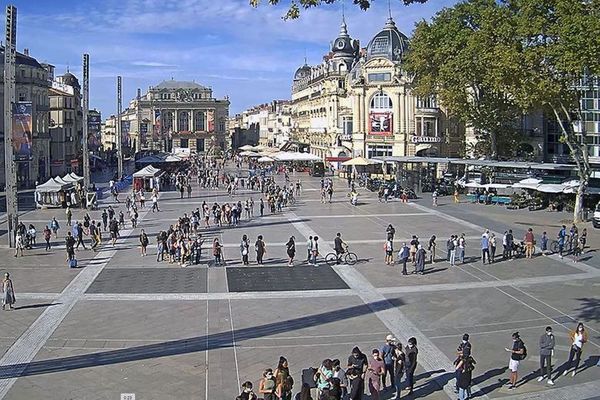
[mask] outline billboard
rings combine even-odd
[[[17,161],[29,161],[31,157],[32,137],[32,102],[15,102],[13,106],[12,126],[13,128],[13,147],[15,159]]]
[[[140,126],[139,131],[140,139],[139,139],[141,144],[144,145],[146,142],[146,140],[148,132],[148,123],[146,122],[140,122]]]
[[[215,110],[208,110],[207,113],[207,131],[212,133],[213,132],[215,131]]]
[[[130,130],[130,121],[128,120],[121,120],[121,142],[123,146],[130,146],[130,134],[129,136]]]
[[[88,113],[88,131],[91,132],[100,132],[101,128],[101,115],[99,114],[92,114]]]
[[[392,118],[393,116],[391,112],[371,112],[369,115],[369,134],[376,135],[388,135],[392,134]]]

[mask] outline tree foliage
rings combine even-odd
[[[522,113],[514,98],[504,88],[502,82],[514,80],[516,62],[512,49],[521,45],[514,34],[515,26],[508,17],[509,11],[493,0],[475,0],[457,4],[451,8],[445,8],[435,15],[431,22],[422,21],[417,24],[406,66],[408,72],[414,76],[414,90],[417,95],[424,96],[435,95],[450,113],[474,129],[476,136],[485,143],[474,148],[478,156],[487,156],[493,158],[500,156],[511,156],[511,147],[503,145],[513,142],[516,136],[515,123]]]
[[[282,3],[289,4],[288,9],[284,16],[282,18],[286,20],[299,18],[301,14],[301,10],[304,10],[321,6],[329,5],[343,1],[344,0],[291,0],[287,1],[275,0],[249,0],[250,6],[257,7],[262,3],[267,3],[268,5],[275,6]],[[360,9],[365,10],[369,9],[374,0],[352,0],[353,4],[360,7]],[[424,3],[428,0],[397,0],[406,5],[414,3]]]

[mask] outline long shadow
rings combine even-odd
[[[429,268],[424,270],[424,275],[432,274],[435,273],[444,271],[448,269],[447,267],[445,268]]]
[[[600,298],[596,297],[597,298],[579,298],[577,299],[581,304],[577,311],[577,318],[584,321],[589,322],[591,321],[600,322]]]
[[[504,374],[508,369],[508,367],[499,368],[486,371],[484,374],[478,376],[473,379],[473,385],[478,385],[496,376]],[[482,397],[498,389],[504,385],[508,380],[499,379],[494,383],[485,387],[481,387],[479,391],[472,393],[472,398],[478,397]]]
[[[234,337],[236,343],[256,338],[280,334],[300,329],[314,327],[338,321],[346,320],[377,311],[393,308],[404,303],[398,298],[391,301],[386,300],[349,307],[339,310],[335,310],[246,328],[190,338],[103,352],[94,353],[75,356],[2,366],[0,368],[0,379],[6,379],[74,370],[98,366],[111,365],[127,362],[199,352],[234,347]]]
[[[61,303],[42,303],[38,304],[34,304],[22,306],[18,306],[14,308],[15,310],[32,309],[42,308],[49,307],[56,305],[63,304]]]
[[[435,379],[432,379],[423,384],[416,387],[411,396],[413,398],[422,398],[432,394],[438,391],[443,390],[443,388],[448,382],[454,378],[455,374],[452,372],[448,372],[444,370],[439,370],[435,371],[429,371],[425,373],[415,377],[415,381],[431,376],[432,374],[444,372],[444,373]]]

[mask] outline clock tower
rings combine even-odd
[[[358,57],[360,48],[358,40],[352,40],[347,31],[347,26],[344,17],[341,24],[340,32],[337,38],[333,41],[331,49],[333,68],[337,71],[344,72],[349,71]]]

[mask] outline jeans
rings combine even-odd
[[[494,262],[496,250],[496,247],[494,246],[490,246],[490,262]]]
[[[567,364],[566,370],[568,370],[571,368],[573,359],[575,358],[575,364],[574,371],[576,371],[579,366],[582,351],[581,349],[576,347],[577,346],[571,346],[569,357]]]
[[[315,251],[314,250],[311,254],[311,264],[317,265],[317,252]]]
[[[482,263],[485,263],[486,261],[486,257],[487,255],[488,264],[490,261],[490,257],[489,248],[485,248],[483,249],[482,250]]]
[[[400,399],[402,384],[402,378],[403,374],[401,370],[398,374],[397,370],[395,376],[394,380],[394,384],[396,392],[396,399]]]
[[[409,390],[412,390],[414,383],[414,370],[407,368],[405,372],[406,372],[406,380],[405,378],[406,385]]]
[[[394,365],[392,364],[387,364],[386,362],[385,367],[386,371],[385,372],[382,376],[382,386],[385,387],[386,385],[386,379],[388,375],[390,378],[390,386],[394,386]]]
[[[550,354],[548,355],[540,355],[540,372],[542,377],[546,376],[549,380],[551,377],[551,367],[552,363],[551,359],[551,355]]]
[[[461,400],[467,400],[469,397],[468,389],[459,388],[458,391],[458,399]]]
[[[464,263],[465,249],[463,248],[459,248],[458,251],[459,255],[459,259],[461,263]]]
[[[400,261],[402,261],[402,267],[403,265],[402,273],[406,275],[407,273],[406,265],[408,260],[408,258],[404,258]]]
[[[450,265],[453,266],[455,265],[456,251],[457,250],[451,250],[450,252],[450,256],[449,261],[450,259]]]

